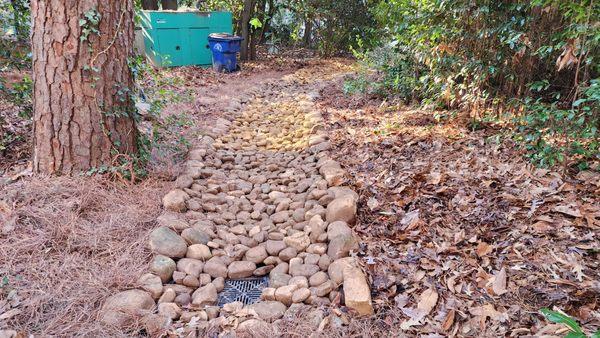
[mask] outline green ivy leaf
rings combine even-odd
[[[546,319],[552,322],[565,325],[571,329],[574,333],[578,333],[583,334],[583,332],[579,325],[575,320],[570,317],[559,312],[550,310],[546,308],[544,308],[539,311],[546,317]],[[578,336],[573,336],[571,338],[580,337]],[[582,336],[585,338],[585,335]]]
[[[261,28],[262,26],[262,22],[257,18],[252,18],[249,23],[253,28],[254,29]]]
[[[571,332],[564,336],[564,338],[587,338],[586,334],[574,332]]]

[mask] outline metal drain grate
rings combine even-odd
[[[246,305],[258,302],[262,293],[262,290],[268,286],[268,277],[261,277],[259,278],[237,279],[229,279],[225,281],[225,286],[223,290],[219,295],[218,305],[221,306],[228,303],[239,301]]]

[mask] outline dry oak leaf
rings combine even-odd
[[[431,288],[426,290],[420,295],[418,305],[417,303],[417,308],[422,311],[426,315],[428,315],[433,309],[437,303],[438,299],[438,293],[433,289]]]
[[[493,250],[493,246],[485,242],[480,242],[477,247],[476,250],[476,252],[479,257],[483,257],[492,252]]]
[[[494,293],[495,294],[499,296],[508,292],[507,285],[507,275],[506,270],[503,266],[502,269],[493,276],[492,289]]]
[[[553,208],[553,211],[564,214],[574,217],[579,218],[583,217],[583,216],[578,207],[572,204],[568,205],[558,205]]]

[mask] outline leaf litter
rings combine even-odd
[[[546,321],[538,311],[544,307],[555,307],[578,319],[590,333],[600,328],[599,302],[600,298],[600,202],[600,175],[593,171],[581,172],[575,176],[533,167],[523,159],[523,155],[511,140],[497,137],[498,130],[491,127],[476,131],[468,130],[469,119],[458,114],[456,118],[436,120],[432,111],[417,110],[359,95],[345,96],[338,85],[322,90],[320,104],[328,123],[334,153],[347,169],[353,185],[360,195],[358,223],[355,228],[363,243],[359,253],[368,271],[378,315],[389,313],[389,322],[395,321],[391,313],[400,308],[403,317],[397,323],[406,334],[432,337],[447,336],[489,337],[558,334],[562,328]]]

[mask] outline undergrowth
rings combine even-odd
[[[396,98],[408,103],[424,103],[439,109],[457,110],[469,113],[474,126],[490,123],[500,125],[527,150],[528,158],[535,164],[542,167],[562,166],[566,170],[581,170],[600,166],[598,145],[600,118],[600,27],[596,24],[600,13],[600,3],[589,0],[575,2],[560,0],[537,0],[521,2],[454,1],[424,0],[419,1],[393,0],[379,2],[370,9],[377,19],[380,32],[377,42],[359,40],[358,48],[353,51],[361,66],[358,74],[344,84],[346,93],[365,93],[386,98]],[[379,45],[375,48],[360,48],[365,45]]]

